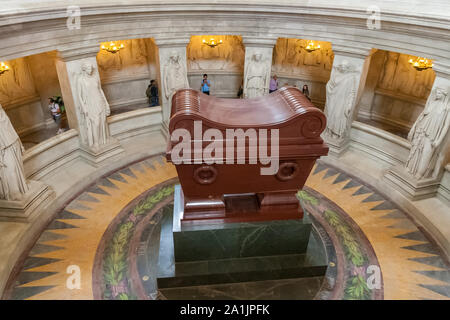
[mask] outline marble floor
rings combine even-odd
[[[52,124],[46,127],[26,135],[20,137],[20,138],[25,149],[28,149],[52,137],[57,135],[58,128],[56,124],[57,123],[52,123]],[[61,127],[64,131],[68,130],[68,125],[67,120],[65,117],[61,122]]]
[[[144,160],[100,179],[69,203],[45,228],[29,252],[24,252],[17,264],[2,299],[177,299],[180,291],[166,289],[158,291],[151,271],[154,260],[146,252],[157,244],[159,237],[152,231],[172,209],[174,186],[177,182],[176,170],[160,156]],[[246,298],[263,299],[284,299],[289,291],[297,291],[297,299],[450,299],[450,265],[437,245],[401,210],[386,196],[351,175],[319,161],[311,173],[304,189],[298,196],[313,222],[313,226],[325,245],[328,265],[325,276],[250,282],[231,285],[219,284],[205,288],[194,287],[185,289],[182,297],[234,299]],[[69,283],[74,265],[80,272],[80,288],[73,288]]]
[[[57,135],[57,127],[55,123],[53,123],[46,127],[28,134],[24,135],[20,137],[25,149],[28,149],[52,137]],[[115,115],[127,112],[144,108],[148,108],[150,106],[147,104],[141,104],[143,105],[125,106],[116,108],[111,111],[111,115]],[[68,130],[68,126],[67,119],[63,118],[61,123],[61,127],[65,130]]]

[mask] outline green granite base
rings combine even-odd
[[[311,233],[312,224],[307,215],[302,220],[286,220],[265,222],[186,225],[181,226],[182,205],[180,201],[180,186],[176,186],[173,219],[168,216],[164,218],[161,232],[157,282],[159,289],[170,288],[180,288],[237,283],[316,277],[320,277],[325,274],[327,266],[326,255],[318,237]]]
[[[183,209],[180,197],[181,188],[177,185],[175,189],[173,232],[174,249],[176,262],[238,258],[279,255],[298,254],[305,253],[310,235],[312,226],[311,222],[308,217],[296,220],[284,220],[264,222],[208,224],[181,226],[180,221]]]

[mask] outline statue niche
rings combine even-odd
[[[13,102],[16,100],[26,97],[31,97],[36,95],[36,91],[34,82],[32,76],[25,58],[19,58],[9,62],[10,70],[4,74],[0,78],[0,103],[3,103],[5,105]]]
[[[409,59],[415,57],[395,52],[385,51],[379,51],[385,54],[384,61],[384,65],[376,87],[396,93],[397,93],[422,99],[426,99],[428,96],[433,84],[435,76],[434,71],[431,69],[420,71],[415,70],[409,62]]]
[[[422,113],[421,113],[408,134],[408,139],[411,143],[411,150],[406,165],[408,172],[418,179],[426,178],[430,178],[436,175],[436,165],[438,161],[438,156],[443,144],[443,141],[449,129],[450,123],[450,105],[449,88],[436,87],[431,94]]]
[[[321,47],[320,49],[310,52],[306,50],[308,40],[303,39],[279,38],[274,48],[273,63],[273,71],[277,73],[288,75],[306,75],[317,72],[322,75],[328,77],[332,64],[334,56],[330,43],[326,42],[319,42]]]
[[[101,50],[98,53],[97,57],[99,72],[102,79],[117,78],[123,76],[131,76],[149,73],[149,54],[148,45],[151,45],[144,39],[134,39],[130,40],[122,41],[124,45],[123,49],[114,54]]]
[[[0,106],[0,200],[21,200],[25,194],[29,191],[29,187],[25,177],[22,158],[22,153],[24,149],[20,140],[9,119],[1,105]]]
[[[189,71],[210,71],[214,70],[227,71],[242,71],[244,63],[245,51],[244,47],[242,43],[241,37],[237,36],[225,35],[227,36],[207,36],[206,38],[211,37],[215,39],[216,41],[223,40],[222,44],[215,47],[210,47],[201,41],[206,37],[200,36],[192,36],[190,42],[187,47],[187,51],[188,67]]]

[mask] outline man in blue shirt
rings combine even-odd
[[[201,91],[205,94],[209,95],[210,93],[210,80],[207,79],[207,74],[204,74],[203,76],[203,80],[201,86]]]

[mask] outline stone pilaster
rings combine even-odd
[[[117,140],[110,135],[106,117],[110,115],[110,109],[100,85],[87,87],[87,92],[81,93],[80,82],[82,82],[83,67],[88,66],[92,66],[92,81],[96,84],[100,84],[100,80],[96,58],[100,45],[62,51],[58,51],[58,58],[56,62],[56,67],[64,101],[68,120],[70,128],[78,130],[80,139],[81,152],[81,156],[93,165],[98,166],[103,162],[107,160],[113,160],[124,151]],[[82,102],[80,99],[81,94],[88,96],[90,101],[101,101],[105,102],[105,112],[100,118],[100,122],[92,121],[88,124],[90,116],[88,104]],[[101,136],[98,142],[96,136]]]
[[[260,37],[244,37],[243,42],[245,49],[244,83],[243,86],[244,93],[244,98],[250,98],[263,95],[268,94],[271,73],[273,50],[277,40],[277,38],[272,37],[268,38]]]
[[[446,64],[436,60],[433,68],[436,74],[436,77],[430,94],[427,100],[424,111],[417,119],[408,136],[411,146],[409,157],[405,163],[394,167],[387,171],[384,177],[387,183],[393,186],[410,199],[415,200],[427,198],[435,196],[440,185],[444,170],[450,159],[450,63]],[[432,121],[431,128],[426,124],[433,118],[438,121]]]
[[[158,48],[158,58],[160,74],[158,80],[161,97],[161,104],[163,116],[163,131],[167,134],[169,119],[170,121],[171,106],[172,96],[177,90],[189,87],[187,72],[187,63],[186,48],[190,40],[189,38],[172,38],[168,39],[162,38],[155,38],[155,42]]]
[[[338,157],[347,149],[350,141],[350,132],[351,124],[357,112],[356,108],[362,95],[373,50],[369,48],[349,47],[333,44],[334,60],[330,79],[327,85],[327,93],[325,109],[325,113],[327,116],[327,128],[324,133],[323,137],[330,147],[330,155]]]

